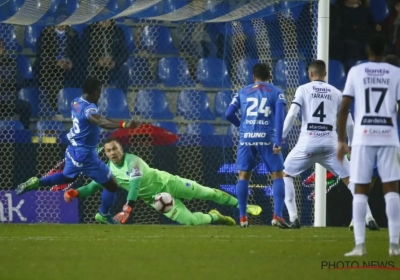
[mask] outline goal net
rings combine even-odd
[[[252,82],[252,67],[258,62],[267,62],[272,68],[273,83],[284,89],[289,107],[296,88],[308,81],[306,68],[309,62],[316,57],[316,39],[317,1],[234,0],[136,0],[55,0],[51,1],[9,1],[0,7],[1,105],[0,122],[1,156],[0,219],[4,222],[75,222],[92,223],[100,205],[100,193],[70,205],[63,202],[62,191],[51,191],[45,188],[17,197],[13,191],[16,185],[33,176],[43,176],[63,158],[67,142],[65,135],[72,126],[70,115],[70,101],[82,93],[80,87],[86,76],[96,76],[105,84],[99,106],[101,113],[110,118],[131,118],[163,128],[179,136],[178,142],[154,141],[153,136],[133,135],[123,149],[141,157],[152,167],[196,181],[203,185],[223,190],[234,195],[237,173],[235,167],[238,132],[224,119],[224,113],[231,100],[232,93]],[[249,203],[260,205],[263,209],[262,215],[250,219],[250,224],[270,224],[273,212],[272,183],[269,172],[262,163],[254,169],[250,187]],[[313,225],[313,184],[307,179],[313,170],[309,170],[295,180],[296,198],[302,225]],[[135,207],[132,222],[146,224],[171,222],[141,201]],[[219,206],[207,201],[184,201],[189,210],[207,212],[214,208],[238,220],[238,210]],[[298,121],[288,136],[283,151],[284,157],[296,143],[300,126]],[[120,210],[126,198],[126,191],[120,190],[112,214]],[[82,177],[72,186],[77,187],[89,182],[88,178]],[[102,131],[100,142],[109,135],[110,131]]]

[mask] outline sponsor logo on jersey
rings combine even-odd
[[[309,132],[309,135],[312,136],[320,136],[318,137],[330,136],[331,134],[330,130],[329,132]]]
[[[371,129],[366,129],[364,130],[364,134],[375,135],[390,136],[392,132],[392,130],[390,129],[385,129],[373,128],[369,128]]]
[[[77,161],[73,159],[68,150],[66,152],[67,157],[71,160],[72,164],[77,167],[83,167],[83,164],[78,162]]]
[[[266,133],[256,132],[253,132],[249,133],[244,133],[244,138],[262,138],[266,137],[267,134]]]
[[[326,93],[331,92],[331,89],[329,88],[323,87],[319,87],[313,86],[313,90],[318,93]]]
[[[240,145],[243,146],[266,146],[271,145],[271,142],[240,142]]]
[[[308,123],[307,126],[307,130],[314,131],[331,131],[333,130],[333,126],[332,125],[324,124],[312,123]]]
[[[364,125],[376,125],[389,126],[393,126],[393,124],[392,119],[387,117],[369,116],[364,116],[362,119],[361,124]]]
[[[373,69],[365,68],[365,72],[367,75],[374,76],[383,76],[381,75],[389,74],[389,70],[385,69]]]
[[[254,124],[263,125],[268,125],[269,123],[268,121],[264,120],[247,120],[246,119],[245,124],[256,125]]]
[[[285,98],[284,94],[279,94],[278,98],[284,100],[285,100]]]

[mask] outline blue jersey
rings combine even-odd
[[[271,84],[264,82],[260,82],[246,86],[237,93],[234,97],[231,104],[237,106],[241,111],[240,138],[240,142],[272,142],[275,136],[275,120],[276,104],[281,103],[286,104],[285,98],[283,92],[278,88]]]
[[[97,125],[90,122],[88,117],[93,114],[99,114],[98,108],[96,104],[87,101],[81,97],[78,98],[74,99],[71,105],[71,109],[73,126],[67,136],[71,146],[76,147],[80,147],[92,149],[96,147],[99,141],[100,129]]]

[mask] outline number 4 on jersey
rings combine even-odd
[[[324,102],[322,101],[319,105],[316,110],[313,114],[312,116],[315,117],[319,118],[319,121],[322,122],[325,120],[323,119],[327,117],[326,116],[324,113]]]

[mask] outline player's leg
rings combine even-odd
[[[251,146],[239,145],[237,152],[237,157],[236,166],[239,171],[239,176],[238,181],[236,187],[236,191],[238,200],[240,217],[240,227],[248,227],[247,209],[247,205],[249,188],[249,181],[251,178],[251,172],[255,166],[257,153],[255,146]]]
[[[166,192],[170,193],[174,197],[184,199],[192,199],[209,200],[221,205],[224,205],[234,207],[238,207],[238,200],[231,195],[221,190],[203,186],[194,181],[179,177],[180,176],[173,176],[170,181],[166,185]],[[247,205],[247,213],[256,216],[260,214],[262,210],[260,206],[254,205]]]
[[[274,213],[273,218],[271,223],[273,226],[277,226],[281,228],[290,228],[290,227],[283,218],[283,211],[285,196],[285,187],[283,178],[284,176],[283,169],[284,169],[282,152],[274,155],[272,145],[267,146],[256,146],[257,151],[265,165],[266,165],[267,169],[271,171],[271,178],[273,181],[272,187],[274,200]]]
[[[77,167],[73,164],[70,158],[66,154],[64,169],[62,173],[55,173],[46,177],[39,178],[35,177],[30,178],[29,180],[18,185],[16,189],[16,194],[19,195],[23,194],[25,192],[38,189],[40,187],[47,187],[45,186],[51,187],[57,185],[72,183],[78,175],[79,171]]]
[[[296,147],[290,152],[285,160],[284,165],[284,173],[285,195],[285,204],[289,214],[291,223],[290,228],[297,229],[301,227],[298,215],[297,207],[295,197],[295,190],[293,181],[295,177],[299,175],[306,170],[312,166],[315,162],[314,158],[309,156],[305,150],[298,146],[294,146]]]
[[[353,199],[353,209],[352,213],[353,215],[354,233],[356,246],[352,251],[345,254],[345,256],[361,256],[366,254],[365,243],[365,219],[367,206],[370,181],[373,170],[375,158],[377,153],[377,147],[369,146],[353,146],[351,153],[350,179],[355,185],[355,193]]]
[[[200,212],[195,212],[193,213],[189,211],[180,199],[174,197],[174,206],[172,210],[164,215],[169,218],[181,224],[190,226],[195,225],[203,225],[215,223],[217,224],[234,225],[236,224],[232,218],[228,216],[224,216],[215,210],[211,210],[208,214]]]
[[[336,157],[336,148],[331,151],[333,152],[324,156],[323,160],[319,163],[323,166],[328,170],[340,178],[343,182],[349,189],[353,196],[354,197],[355,186],[354,183],[350,182],[350,165],[349,161],[347,157],[344,158],[343,163],[339,162]],[[365,221],[367,225],[370,230],[379,230],[379,227],[372,216],[372,214],[369,206],[367,202],[366,210],[366,214]],[[354,230],[353,220],[352,220],[349,226],[349,230]]]
[[[384,196],[386,204],[386,213],[388,220],[389,244],[389,256],[400,256],[399,238],[400,236],[400,200],[398,186],[398,182],[400,179],[400,165],[399,160],[400,156],[398,147],[379,147],[378,151],[377,160],[378,171],[381,176]]]
[[[82,172],[86,175],[92,180],[103,186],[103,189],[101,197],[101,205],[99,211],[95,217],[96,221],[101,222],[99,223],[115,224],[115,223],[111,215],[110,210],[116,199],[116,192],[118,189],[118,185],[109,168],[109,167],[96,156],[89,165],[83,167]]]

